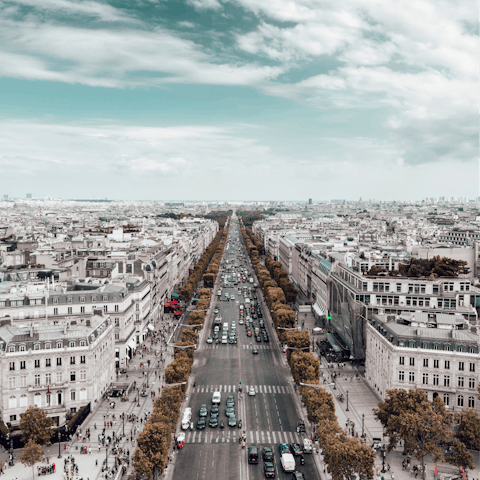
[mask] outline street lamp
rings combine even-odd
[[[384,443],[381,448],[382,458],[382,468],[381,472],[384,473],[386,473],[385,464],[386,451],[386,447]]]
[[[60,431],[57,431],[57,435],[59,451],[58,457],[59,459],[62,458],[61,451],[61,435]]]
[[[349,396],[348,398],[349,393],[347,389],[346,392],[347,404],[346,411],[349,411]]]
[[[122,425],[122,437],[125,437],[124,428],[124,421],[125,415],[124,411],[121,415],[122,421],[123,422]]]
[[[106,469],[108,466],[108,447],[109,441],[107,438],[105,441],[106,448],[106,452],[105,467]]]
[[[365,435],[364,422],[365,414],[362,414],[362,433],[361,438],[365,438],[367,436]]]

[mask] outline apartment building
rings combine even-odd
[[[6,319],[1,321],[0,332],[0,396],[2,421],[18,426],[21,414],[30,406],[42,407],[58,426],[65,423],[67,414],[74,414],[80,408],[91,402],[97,402],[114,379],[114,350],[115,346],[114,333],[114,324],[110,316],[93,315],[88,318],[71,318],[55,325],[33,325],[23,326],[17,325]]]
[[[477,388],[480,377],[479,335],[470,331],[469,324],[461,314],[413,312],[397,314],[374,314],[372,320],[366,324],[366,366],[365,376],[368,383],[382,398],[386,397],[388,389],[405,389],[414,388],[423,389],[431,401],[438,395],[452,412],[461,411],[464,407],[479,409],[479,405]]]

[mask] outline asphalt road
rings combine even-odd
[[[242,300],[235,287],[221,290],[235,295],[235,301],[218,301],[215,295],[214,300],[219,306],[224,322],[236,321],[238,344],[206,344],[206,338],[213,333],[213,324],[206,325],[208,332],[195,354],[196,362],[192,374],[197,386],[189,392],[188,406],[192,408],[194,431],[186,430],[186,446],[177,452],[172,478],[176,480],[197,480],[236,479],[254,480],[264,478],[261,454],[263,445],[272,447],[275,454],[276,478],[291,479],[292,473],[284,473],[281,467],[278,446],[281,442],[303,444],[304,435],[296,434],[296,424],[300,417],[294,399],[294,394],[289,368],[282,363],[282,353],[275,342],[257,343],[254,337],[247,337],[245,326],[239,324],[239,304]],[[225,429],[208,427],[209,414],[205,430],[199,430],[195,428],[200,406],[205,403],[209,412],[212,406],[213,391],[220,391],[222,396],[219,408],[219,422],[224,419]],[[236,418],[242,420],[242,428],[228,427],[228,420],[225,414],[227,395],[234,395]],[[319,478],[312,455],[305,453],[305,465],[297,465],[297,470],[302,472],[307,480]],[[259,449],[259,463],[251,465],[246,460],[249,445],[256,445]],[[233,219],[229,239],[237,238],[241,241],[237,221]],[[243,431],[247,437],[246,448],[241,448],[238,439]],[[271,341],[275,334],[271,325],[265,325]],[[255,387],[256,394],[250,397],[247,393],[249,386]],[[258,355],[251,354],[253,345],[258,347]],[[225,251],[224,259],[236,258]],[[240,381],[243,388],[243,397],[238,390]],[[264,320],[266,306],[261,304]],[[234,264],[247,262],[238,260]]]

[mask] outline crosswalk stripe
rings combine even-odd
[[[264,389],[264,393],[267,393],[267,387],[265,384]]]
[[[260,443],[259,440],[259,433],[258,431],[254,432],[256,433],[256,442],[257,444]]]
[[[267,440],[270,445],[271,443],[271,436],[270,438],[271,432],[269,431],[267,431]]]
[[[272,389],[270,385],[268,387],[268,393],[272,393]]]
[[[251,438],[250,443],[254,443],[254,432],[252,431],[250,431],[250,436]]]
[[[262,391],[262,387],[260,384],[259,389],[259,393],[264,393]]]
[[[263,431],[261,431],[261,443],[264,444],[265,442],[265,432]]]
[[[272,433],[273,443],[277,443],[275,431],[272,431]]]

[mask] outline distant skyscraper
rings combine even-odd
[[[3,199],[6,200],[8,200],[8,195],[3,195]]]
[[[31,199],[32,198],[32,194],[28,193],[27,192],[26,197],[27,199]]]
[[[311,205],[312,205],[312,201],[311,197],[308,201],[308,204]]]

